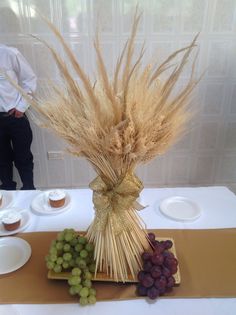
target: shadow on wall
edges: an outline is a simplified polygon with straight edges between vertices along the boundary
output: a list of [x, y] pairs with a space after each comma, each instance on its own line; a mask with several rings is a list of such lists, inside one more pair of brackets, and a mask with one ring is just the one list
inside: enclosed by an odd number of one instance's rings
[[10, 33], [11, 34], [18, 34], [20, 31], [20, 25], [19, 20], [17, 16], [11, 8], [7, 7], [0, 7], [0, 35], [3, 36], [4, 36]]

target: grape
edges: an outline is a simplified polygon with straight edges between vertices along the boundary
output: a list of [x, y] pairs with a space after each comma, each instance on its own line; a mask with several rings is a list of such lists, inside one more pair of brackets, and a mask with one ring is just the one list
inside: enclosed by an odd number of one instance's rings
[[170, 270], [171, 274], [175, 274], [176, 273], [178, 268], [177, 269], [178, 262], [176, 258], [166, 258], [164, 262], [165, 266]]
[[76, 246], [78, 241], [77, 238], [73, 238], [69, 243], [70, 243], [70, 245], [74, 247], [75, 246]]
[[75, 267], [76, 264], [75, 259], [71, 259], [69, 262], [69, 266], [71, 267]]
[[74, 291], [75, 289], [76, 294], [80, 294], [79, 293], [82, 288], [82, 286], [83, 285], [79, 284], [74, 286]]
[[74, 229], [72, 228], [69, 228], [65, 229], [65, 235], [67, 233], [71, 233], [73, 236], [73, 238], [75, 234], [76, 236], [76, 233]]
[[89, 294], [90, 296], [93, 295], [95, 296], [96, 294], [96, 290], [94, 288], [90, 288], [89, 290]]
[[62, 250], [64, 245], [63, 246], [63, 242], [57, 242], [56, 247], [57, 250]]
[[73, 250], [69, 251], [71, 252], [72, 256], [76, 263], [77, 256], [78, 258], [78, 253]]
[[143, 262], [144, 261], [149, 261], [151, 259], [152, 255], [152, 253], [148, 252], [144, 252], [142, 255]]
[[87, 243], [89, 244], [86, 244], [85, 248], [88, 252], [92, 252], [94, 249], [94, 245], [91, 243]]
[[84, 278], [88, 280], [91, 280], [92, 278], [92, 273], [88, 271], [85, 271], [84, 274]]
[[151, 271], [152, 266], [153, 266], [151, 262], [152, 261], [146, 261], [143, 266], [143, 270], [147, 272]]
[[48, 255], [45, 256], [45, 260], [46, 262], [50, 261], [50, 256]]
[[159, 290], [155, 287], [154, 286], [150, 288], [147, 290], [147, 296], [151, 299], [156, 299], [159, 295], [160, 294]]
[[173, 266], [177, 266], [178, 264], [178, 262], [176, 258], [171, 258], [167, 257], [166, 259], [165, 257], [165, 263], [164, 261], [165, 266], [169, 267]]
[[142, 281], [146, 274], [144, 271], [139, 271], [138, 276], [137, 277], [140, 282]]
[[88, 303], [91, 304], [95, 304], [96, 302], [96, 297], [94, 295], [90, 295], [88, 298]]
[[64, 252], [68, 252], [72, 249], [71, 248], [70, 244], [66, 243], [63, 248]]
[[65, 235], [65, 237], [64, 237], [67, 242], [70, 242], [73, 238], [73, 234], [71, 232], [67, 232]]
[[46, 265], [49, 270], [52, 270], [54, 268], [55, 264], [54, 262], [50, 261], [48, 261]]
[[153, 242], [152, 240], [152, 244], [154, 248], [158, 248], [160, 246], [160, 242], [158, 240], [154, 240]]
[[93, 263], [89, 265], [89, 271], [93, 273], [94, 273], [96, 268], [96, 264], [94, 263]]
[[69, 261], [73, 258], [72, 257], [71, 253], [64, 253], [63, 256], [63, 260], [68, 262]]
[[92, 284], [91, 280], [87, 279], [86, 278], [83, 282], [83, 286], [87, 288], [91, 288]]
[[51, 246], [49, 252], [52, 256], [54, 254], [57, 255], [57, 250], [55, 246]]
[[77, 268], [73, 268], [72, 271], [72, 275], [75, 276], [80, 276], [81, 274], [81, 269]]
[[168, 251], [169, 250], [165, 250], [163, 253], [164, 258], [175, 258], [173, 253]]
[[86, 258], [88, 256], [88, 252], [87, 251], [83, 249], [80, 253], [80, 257], [82, 258]]
[[151, 242], [155, 241], [155, 234], [153, 233], [148, 233], [148, 237]]
[[155, 281], [155, 287], [158, 289], [162, 289], [166, 287], [167, 283], [166, 278], [163, 276], [160, 277], [160, 278]]
[[170, 270], [172, 275], [176, 273], [177, 271], [177, 266], [174, 266], [174, 265], [170, 267]]
[[166, 240], [165, 242], [164, 240], [164, 245], [165, 249], [169, 249], [173, 246], [173, 242], [170, 240]]
[[146, 296], [147, 294], [147, 288], [143, 286], [140, 284], [139, 284], [137, 288], [137, 292], [139, 296]]
[[163, 275], [168, 278], [169, 277], [171, 276], [171, 272], [167, 267], [163, 267], [162, 272]]
[[80, 257], [78, 257], [74, 260], [76, 261], [76, 265], [79, 266], [79, 262], [83, 259]]
[[154, 252], [158, 254], [160, 254], [164, 252], [165, 248], [163, 244], [164, 243], [157, 242], [159, 243], [155, 243], [154, 248]]
[[81, 306], [84, 306], [88, 304], [88, 298], [86, 297], [80, 297], [80, 300], [79, 301]]
[[154, 280], [148, 273], [143, 279], [141, 283], [144, 287], [148, 288], [152, 286], [154, 284]]
[[152, 277], [155, 278], [159, 278], [161, 276], [162, 272], [161, 268], [158, 266], [154, 266], [152, 267], [150, 272]]
[[81, 297], [88, 297], [89, 293], [89, 288], [85, 287], [83, 287], [80, 291], [79, 293]]
[[80, 259], [78, 263], [78, 265], [81, 269], [85, 269], [87, 266], [85, 260], [81, 259]]
[[75, 250], [77, 252], [79, 252], [83, 249], [83, 245], [78, 243], [77, 245], [76, 243]]
[[166, 284], [167, 288], [172, 288], [175, 284], [175, 278], [172, 276], [170, 276], [167, 280], [167, 286]]
[[62, 266], [64, 269], [68, 269], [69, 267], [69, 263], [65, 261], [64, 261], [62, 265]]
[[71, 286], [69, 289], [69, 293], [72, 295], [76, 295], [77, 293], [75, 290], [75, 286]]
[[163, 261], [164, 263], [164, 258], [162, 254], [154, 254], [151, 259], [151, 260], [154, 265], [162, 265]]
[[81, 283], [81, 278], [78, 276], [70, 276], [68, 280], [68, 284], [71, 285], [77, 285]]
[[61, 265], [58, 265], [56, 264], [53, 269], [55, 273], [59, 273], [63, 270], [62, 269]]
[[56, 262], [58, 265], [62, 265], [63, 263], [63, 258], [62, 257], [58, 257], [56, 261]]
[[92, 259], [89, 255], [85, 258], [84, 259], [87, 265], [90, 264], [91, 260], [93, 261], [93, 257]]
[[78, 243], [84, 245], [88, 242], [87, 241], [85, 237], [81, 236], [78, 238]]
[[53, 262], [55, 262], [57, 259], [57, 255], [55, 254], [51, 254], [50, 256], [50, 260]]

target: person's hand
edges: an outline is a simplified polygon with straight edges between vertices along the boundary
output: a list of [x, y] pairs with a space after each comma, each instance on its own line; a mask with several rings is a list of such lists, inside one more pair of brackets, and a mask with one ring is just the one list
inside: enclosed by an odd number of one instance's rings
[[9, 115], [15, 116], [16, 118], [20, 118], [25, 114], [22, 112], [17, 110], [17, 109], [14, 108], [9, 111]]

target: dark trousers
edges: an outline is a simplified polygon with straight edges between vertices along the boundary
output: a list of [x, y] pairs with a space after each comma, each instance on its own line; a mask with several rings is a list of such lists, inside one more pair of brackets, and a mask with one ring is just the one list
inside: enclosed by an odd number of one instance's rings
[[33, 156], [31, 152], [30, 148], [32, 141], [32, 131], [28, 119], [25, 115], [21, 118], [16, 118], [10, 115], [8, 116], [4, 113], [0, 113], [0, 179], [2, 183], [1, 188], [7, 190], [12, 190], [16, 189], [16, 184], [13, 180], [13, 161], [19, 173], [23, 185], [22, 189], [34, 189], [33, 176]]

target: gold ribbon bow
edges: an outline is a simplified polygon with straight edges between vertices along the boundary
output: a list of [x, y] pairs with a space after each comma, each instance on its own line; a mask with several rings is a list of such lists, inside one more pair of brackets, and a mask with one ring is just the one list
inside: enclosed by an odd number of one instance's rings
[[127, 173], [122, 180], [117, 183], [114, 187], [110, 188], [103, 180], [100, 176], [96, 177], [90, 184], [89, 186], [93, 191], [93, 201], [96, 213], [94, 224], [99, 231], [104, 231], [109, 219], [112, 227], [114, 230], [115, 234], [119, 234], [121, 232], [125, 229], [130, 228], [128, 222], [130, 221], [126, 219], [127, 211], [131, 208], [138, 210], [145, 208], [139, 204], [136, 200], [139, 196], [139, 194], [143, 188], [142, 183], [137, 176], [131, 173]]

